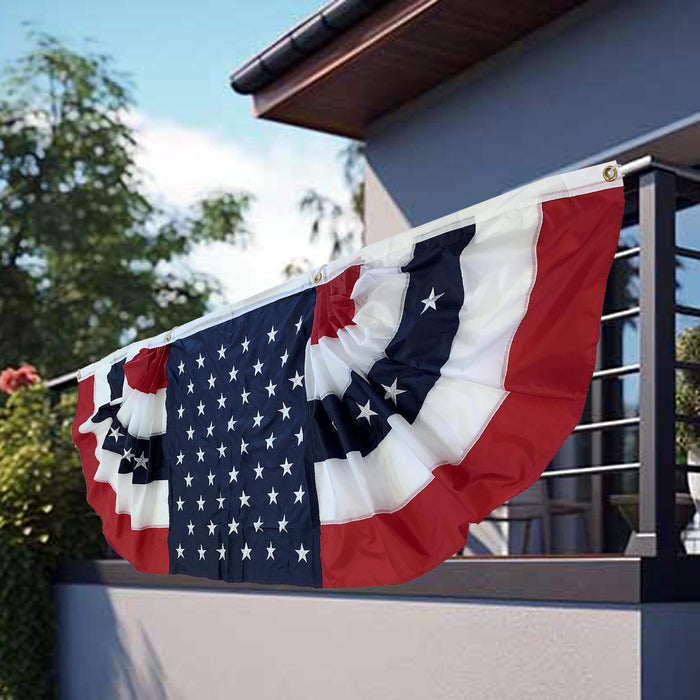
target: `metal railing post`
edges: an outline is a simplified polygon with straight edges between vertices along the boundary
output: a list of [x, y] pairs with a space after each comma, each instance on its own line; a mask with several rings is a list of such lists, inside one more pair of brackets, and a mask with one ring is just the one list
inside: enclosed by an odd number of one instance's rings
[[677, 538], [675, 528], [675, 374], [674, 363], [675, 319], [674, 310], [675, 288], [675, 174], [656, 169], [639, 177], [639, 218], [641, 237], [640, 272], [640, 352], [641, 364], [640, 387], [640, 441], [639, 532], [633, 534], [626, 550], [627, 554], [646, 557], [673, 558], [677, 550]]

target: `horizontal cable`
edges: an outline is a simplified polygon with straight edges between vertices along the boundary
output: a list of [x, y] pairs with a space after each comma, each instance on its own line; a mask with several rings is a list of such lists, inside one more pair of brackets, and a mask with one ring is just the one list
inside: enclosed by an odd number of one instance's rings
[[691, 425], [695, 425], [700, 426], [700, 416], [694, 416], [679, 414], [675, 414], [675, 421]]
[[700, 317], [700, 308], [684, 305], [675, 305], [675, 313], [685, 315], [696, 317]]
[[603, 473], [636, 470], [640, 468], [640, 462], [634, 462], [632, 463], [624, 463], [598, 466], [576, 467], [560, 469], [554, 469], [545, 471], [541, 476], [544, 478], [574, 476], [602, 474]]
[[73, 371], [47, 381], [46, 383], [46, 387], [52, 389], [58, 389], [67, 387], [77, 383], [77, 371]]
[[619, 428], [629, 426], [638, 425], [640, 421], [639, 417], [628, 418], [590, 423], [580, 424], [575, 427], [573, 432], [583, 432]]
[[626, 318], [638, 315], [640, 312], [640, 307], [632, 307], [632, 308], [603, 315], [601, 318], [601, 322], [604, 323]]
[[638, 246], [618, 251], [614, 256], [614, 260], [620, 260], [639, 255], [642, 247]]
[[676, 369], [692, 371], [700, 372], [700, 362], [684, 361], [677, 360], [675, 363]]
[[592, 376], [592, 379], [601, 379], [613, 377], [617, 377], [636, 373], [640, 371], [640, 364], [632, 364], [629, 365], [599, 370], [595, 371]]
[[676, 247], [675, 252], [677, 256], [686, 257], [700, 260], [700, 250], [683, 247]]

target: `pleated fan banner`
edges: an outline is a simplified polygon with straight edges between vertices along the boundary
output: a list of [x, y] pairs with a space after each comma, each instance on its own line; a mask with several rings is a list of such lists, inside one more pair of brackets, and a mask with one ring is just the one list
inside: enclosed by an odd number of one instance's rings
[[90, 502], [102, 518], [105, 536], [114, 549], [141, 571], [315, 587], [339, 587], [396, 584], [422, 575], [464, 546], [469, 523], [478, 523], [496, 507], [533, 484], [580, 418], [594, 366], [606, 280], [618, 242], [623, 206], [622, 179], [614, 162], [550, 177], [372, 245], [270, 291], [146, 341], [135, 343], [81, 370], [74, 439], [81, 452]]

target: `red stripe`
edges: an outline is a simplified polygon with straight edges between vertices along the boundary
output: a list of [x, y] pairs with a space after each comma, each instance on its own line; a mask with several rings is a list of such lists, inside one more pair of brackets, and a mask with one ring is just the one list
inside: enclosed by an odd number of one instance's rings
[[322, 285], [316, 287], [316, 300], [311, 338], [311, 344], [317, 344], [319, 339], [323, 337], [337, 337], [338, 330], [349, 325], [354, 325], [355, 304], [351, 297], [354, 286], [360, 276], [360, 266], [356, 265], [348, 268], [337, 277]]
[[94, 477], [99, 465], [95, 453], [98, 442], [94, 433], [80, 433], [77, 428], [94, 414], [94, 377], [90, 376], [80, 382], [78, 405], [72, 431], [74, 440], [80, 452], [87, 485], [87, 501], [101, 517], [106, 540], [121, 556], [129, 561], [139, 570], [144, 572], [165, 574], [169, 572], [168, 528], [150, 528], [132, 531], [130, 514], [116, 514], [116, 495], [110, 484], [95, 481]]
[[606, 280], [617, 244], [624, 201], [622, 188], [615, 188], [542, 204], [543, 219], [537, 246], [537, 276], [526, 313], [516, 333], [511, 347], [505, 385], [510, 393], [460, 465], [443, 465], [434, 471], [435, 479], [408, 504], [399, 511], [341, 525], [324, 525], [321, 529], [321, 555], [324, 588], [402, 583], [429, 570], [464, 546], [468, 522], [479, 522], [501, 503], [533, 485], [580, 418], [594, 365]]

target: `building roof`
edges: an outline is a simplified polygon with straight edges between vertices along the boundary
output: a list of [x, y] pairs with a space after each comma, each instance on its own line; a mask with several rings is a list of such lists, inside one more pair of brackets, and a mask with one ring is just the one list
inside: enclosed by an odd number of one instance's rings
[[287, 33], [232, 74], [231, 85], [236, 92], [253, 95], [255, 116], [361, 139], [372, 122], [582, 4], [586, 0], [519, 0], [370, 0], [336, 0]]

